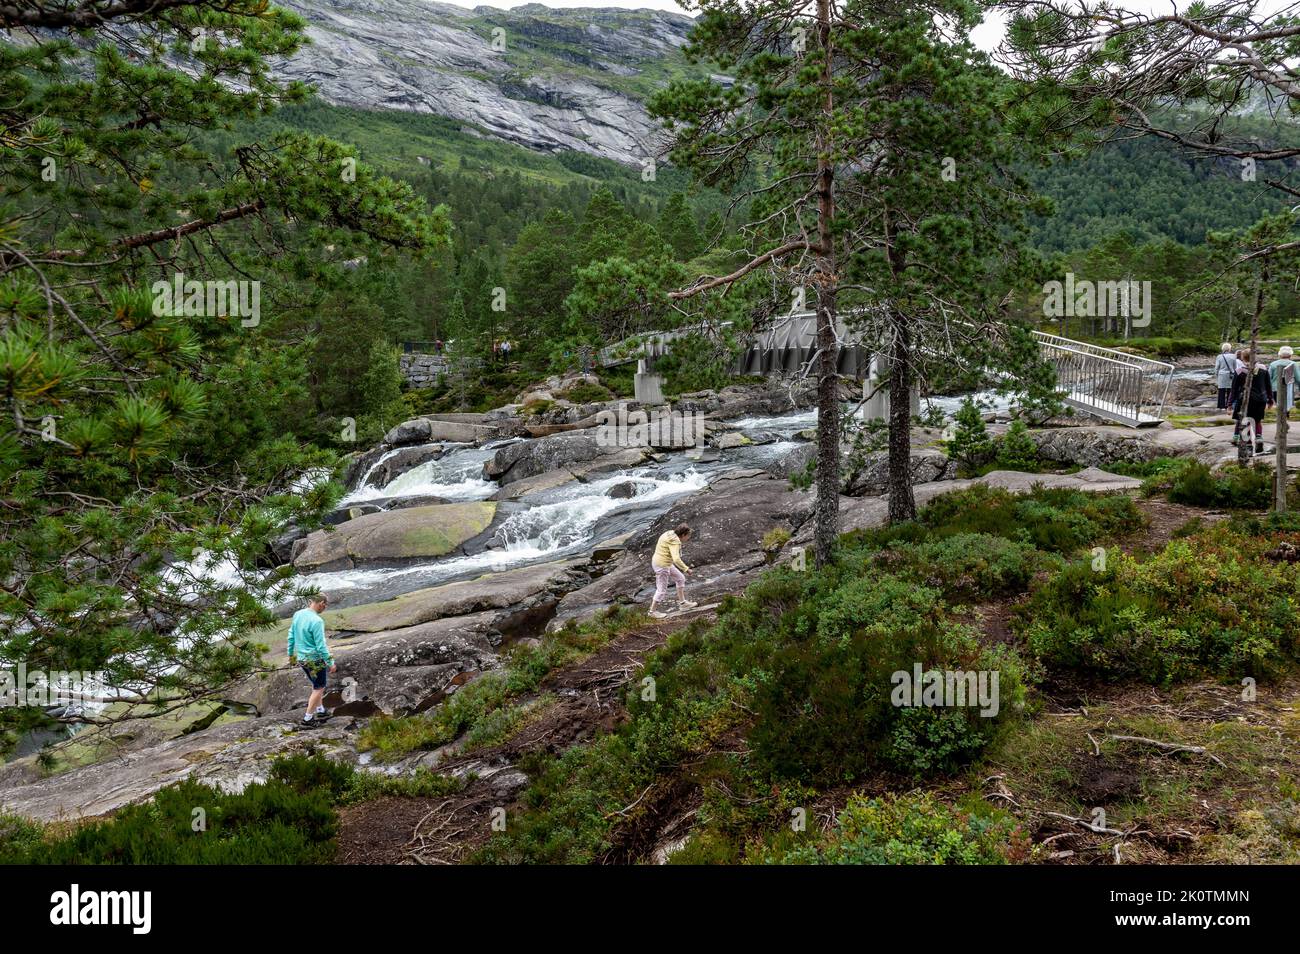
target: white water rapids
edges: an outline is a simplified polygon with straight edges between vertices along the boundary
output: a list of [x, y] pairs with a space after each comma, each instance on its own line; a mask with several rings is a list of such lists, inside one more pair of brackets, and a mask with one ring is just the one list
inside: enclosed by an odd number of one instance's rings
[[[665, 461], [616, 472], [584, 482], [576, 481], [500, 504], [493, 538], [478, 552], [454, 554], [417, 565], [333, 571], [292, 578], [291, 584], [328, 591], [337, 606], [388, 598], [411, 590], [575, 555], [615, 536], [645, 527], [670, 507], [675, 499], [700, 491], [726, 470], [759, 466], [793, 449], [797, 433], [816, 426], [817, 412], [813, 409], [778, 415], [749, 417], [727, 423], [752, 436], [769, 435], [775, 442], [732, 449], [697, 462], [678, 452]], [[455, 501], [486, 500], [501, 488], [483, 475], [483, 465], [506, 441], [494, 441], [483, 447], [453, 444], [441, 458], [416, 466], [383, 487], [365, 487], [366, 481], [396, 450], [380, 457], [341, 503], [348, 506], [373, 501], [429, 496]], [[973, 395], [983, 407], [1004, 408], [1009, 402], [990, 393]], [[962, 398], [933, 398], [949, 417], [960, 405]], [[632, 495], [609, 496], [611, 488], [631, 482]]]

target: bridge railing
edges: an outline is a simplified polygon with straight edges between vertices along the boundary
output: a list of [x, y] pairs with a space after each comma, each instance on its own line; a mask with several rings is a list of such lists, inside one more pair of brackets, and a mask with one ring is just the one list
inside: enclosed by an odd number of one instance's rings
[[1055, 367], [1058, 387], [1066, 403], [1101, 417], [1132, 426], [1154, 425], [1161, 420], [1174, 368], [1172, 364], [1037, 331], [1033, 335], [1038, 340], [1043, 358]]

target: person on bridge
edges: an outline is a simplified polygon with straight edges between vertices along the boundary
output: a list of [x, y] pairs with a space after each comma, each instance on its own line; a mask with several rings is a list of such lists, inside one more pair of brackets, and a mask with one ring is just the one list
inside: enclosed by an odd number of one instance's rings
[[1217, 390], [1217, 409], [1227, 409], [1230, 405], [1233, 382], [1236, 374], [1236, 358], [1231, 344], [1226, 342], [1221, 345], [1221, 352], [1216, 361], [1214, 370]]
[[667, 614], [657, 611], [657, 606], [666, 596], [670, 581], [675, 584], [679, 611], [692, 608], [699, 604], [686, 599], [685, 576], [691, 569], [681, 560], [681, 545], [690, 539], [693, 530], [687, 525], [682, 523], [673, 530], [666, 531], [658, 537], [651, 562], [656, 582], [656, 589], [650, 605], [650, 616], [660, 619]]
[[323, 701], [329, 673], [338, 671], [326, 642], [324, 622], [320, 615], [328, 604], [328, 597], [322, 593], [317, 593], [309, 598], [307, 607], [299, 610], [293, 616], [287, 639], [287, 652], [291, 666], [301, 660], [303, 670], [310, 681], [312, 688], [302, 722], [303, 728], [315, 728], [323, 718], [328, 718]]

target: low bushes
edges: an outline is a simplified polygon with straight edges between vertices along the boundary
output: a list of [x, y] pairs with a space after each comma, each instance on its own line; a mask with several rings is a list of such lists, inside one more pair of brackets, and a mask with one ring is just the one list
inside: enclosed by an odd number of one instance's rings
[[[940, 538], [970, 533], [991, 535], [1020, 542], [1051, 553], [1070, 553], [1097, 540], [1138, 529], [1143, 525], [1143, 517], [1131, 498], [1123, 495], [1103, 496], [1062, 488], [1055, 489], [1037, 488], [1033, 494], [1017, 495], [1005, 490], [977, 484], [965, 490], [945, 494], [935, 499], [920, 515], [918, 527], [906, 524], [875, 533], [875, 539], [882, 544], [892, 539], [912, 540]], [[873, 536], [867, 535], [862, 542], [869, 542]]]
[[1029, 544], [983, 533], [960, 533], [952, 536], [918, 543], [897, 542], [881, 552], [879, 559], [884, 569], [916, 580], [924, 585], [941, 591], [949, 600], [965, 602], [984, 597], [996, 597], [1024, 591], [1036, 569], [1045, 564], [1044, 555]]
[[1206, 465], [1196, 462], [1189, 462], [1186, 466], [1173, 473], [1167, 497], [1172, 502], [1210, 508], [1267, 509], [1273, 501], [1272, 471], [1269, 467], [1233, 466], [1215, 475]]
[[[851, 782], [880, 767], [914, 775], [951, 772], [972, 758], [1002, 730], [1023, 705], [1023, 677], [1013, 653], [982, 648], [971, 631], [948, 620], [937, 591], [886, 577], [881, 580], [857, 579], [837, 589], [823, 601], [812, 635], [800, 639], [798, 620], [755, 682], [749, 738], [755, 767], [775, 779], [795, 779], [817, 785]], [[974, 672], [995, 695], [992, 704], [981, 711], [974, 697], [957, 706], [948, 698], [935, 705], [913, 706], [911, 687], [917, 665], [923, 673]], [[896, 693], [896, 673], [905, 675], [907, 692]]]
[[1142, 492], [1146, 496], [1164, 493], [1171, 502], [1214, 509], [1266, 510], [1273, 503], [1273, 486], [1272, 469], [1269, 465], [1231, 466], [1215, 473], [1205, 464], [1184, 458], [1159, 458], [1149, 462], [1111, 468], [1117, 472], [1144, 478]]
[[1300, 658], [1300, 623], [1296, 603], [1300, 596], [1300, 568], [1297, 564], [1267, 559], [1265, 553], [1282, 539], [1300, 540], [1296, 533], [1259, 537], [1227, 524], [1217, 524], [1171, 541], [1162, 552], [1142, 561], [1116, 554], [1101, 571], [1088, 562], [1073, 564], [1038, 588], [1020, 614], [1020, 626], [1031, 652], [1050, 668], [1075, 670], [1113, 680], [1131, 678], [1162, 685], [1206, 674], [1232, 678], [1269, 675], [1286, 661]]
[[338, 820], [332, 805], [349, 784], [353, 770], [321, 758], [297, 758], [276, 763], [267, 782], [250, 784], [237, 794], [192, 780], [160, 790], [150, 802], [125, 807], [108, 819], [91, 822], [65, 835], [36, 836], [29, 825], [19, 836], [0, 842], [0, 863], [15, 864], [316, 864], [333, 859]]
[[837, 818], [835, 827], [817, 842], [784, 851], [770, 851], [763, 860], [771, 864], [854, 864], [889, 865], [925, 864], [986, 865], [1024, 861], [1030, 853], [1029, 839], [1009, 814], [980, 805], [966, 811], [940, 803], [929, 792], [870, 799], [860, 795], [851, 796]]

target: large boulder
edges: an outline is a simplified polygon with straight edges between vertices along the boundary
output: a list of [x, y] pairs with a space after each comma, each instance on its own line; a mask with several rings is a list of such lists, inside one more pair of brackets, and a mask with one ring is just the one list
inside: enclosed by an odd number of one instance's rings
[[497, 427], [484, 423], [472, 423], [423, 417], [406, 421], [396, 426], [385, 435], [382, 443], [389, 447], [394, 447], [433, 442], [464, 443], [473, 443], [489, 439], [498, 435]]
[[[888, 490], [889, 474], [888, 451], [880, 451], [866, 455], [860, 467], [845, 476], [842, 482], [842, 491], [849, 496], [872, 496], [884, 493]], [[910, 483], [917, 484], [955, 479], [957, 475], [956, 463], [937, 450], [913, 450], [909, 462]]]
[[383, 488], [403, 474], [412, 469], [442, 456], [443, 452], [443, 445], [435, 443], [422, 445], [406, 446], [398, 449], [389, 456], [382, 457], [366, 476], [366, 487]]
[[1142, 462], [1171, 454], [1143, 434], [1124, 427], [1096, 426], [1082, 426], [1032, 430], [1030, 435], [1037, 445], [1040, 458], [1088, 467], [1101, 467], [1120, 462]]
[[616, 449], [589, 462], [547, 471], [511, 482], [489, 498], [495, 501], [514, 501], [530, 495], [540, 493], [576, 481], [587, 481], [615, 471], [630, 469], [642, 465], [650, 456], [649, 450], [637, 448]]
[[431, 430], [429, 421], [422, 418], [417, 418], [400, 423], [385, 434], [382, 443], [391, 447], [425, 443], [431, 440]]
[[484, 465], [484, 475], [505, 485], [550, 471], [592, 461], [628, 449], [610, 445], [600, 440], [595, 431], [583, 431], [557, 434], [552, 436], [509, 444], [499, 449]]
[[788, 448], [781, 451], [766, 461], [763, 466], [768, 473], [777, 478], [787, 479], [806, 473], [810, 464], [817, 458], [817, 445], [813, 443], [799, 442], [790, 444]]
[[331, 571], [364, 566], [402, 565], [447, 555], [487, 529], [496, 512], [496, 503], [488, 501], [474, 501], [393, 510], [370, 514], [343, 522], [332, 530], [317, 531], [308, 536], [306, 544], [294, 559], [294, 566], [301, 572]]
[[[328, 633], [368, 633], [397, 630], [449, 617], [460, 617], [489, 610], [514, 610], [531, 607], [546, 600], [562, 590], [586, 579], [581, 570], [582, 560], [571, 560], [532, 565], [467, 580], [458, 581], [412, 591], [387, 600], [361, 605], [327, 610], [324, 617]], [[272, 646], [282, 645], [289, 625], [286, 620], [265, 636]], [[504, 624], [498, 619], [495, 624], [499, 628]]]

